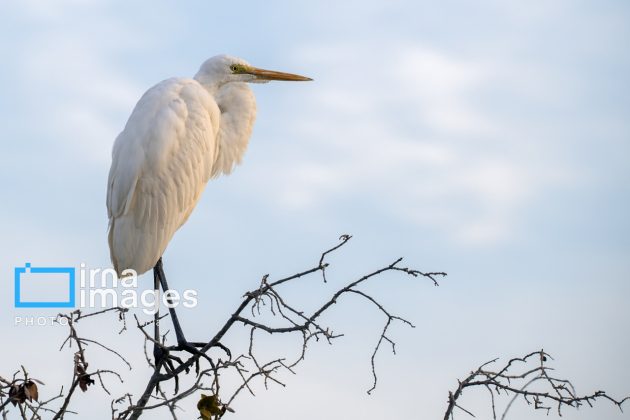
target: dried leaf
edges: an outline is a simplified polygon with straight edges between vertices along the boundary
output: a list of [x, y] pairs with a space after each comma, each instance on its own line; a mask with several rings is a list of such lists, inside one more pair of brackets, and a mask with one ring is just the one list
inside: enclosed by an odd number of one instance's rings
[[206, 420], [213, 420], [213, 416], [219, 416], [224, 414], [226, 410], [226, 407], [222, 405], [217, 395], [212, 395], [208, 396], [201, 393], [201, 397], [196, 407], [200, 410], [201, 419]]
[[25, 400], [23, 400], [21, 395], [20, 394], [19, 396], [21, 387], [15, 384], [13, 384], [10, 389], [9, 392], [9, 398], [14, 407], [15, 406], [19, 403], [21, 403]]
[[29, 400], [30, 401], [34, 400], [38, 400], [38, 388], [36, 383], [30, 380], [23, 385], [24, 389], [25, 398]]
[[9, 392], [9, 401], [15, 406], [18, 404], [22, 404], [28, 400], [30, 402], [39, 398], [37, 384], [31, 380], [29, 380], [24, 383], [11, 385]]
[[80, 389], [84, 392], [86, 392], [89, 386], [94, 384], [95, 382], [89, 375], [85, 374], [80, 376], [79, 377], [79, 383]]

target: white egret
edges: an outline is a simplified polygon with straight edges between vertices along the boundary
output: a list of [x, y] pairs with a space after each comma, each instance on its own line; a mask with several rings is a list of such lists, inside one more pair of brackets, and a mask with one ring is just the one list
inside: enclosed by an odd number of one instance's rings
[[[185, 223], [198, 201], [207, 181], [222, 174], [229, 174], [242, 159], [248, 144], [256, 114], [255, 98], [247, 83], [264, 83], [272, 80], [307, 81], [312, 79], [303, 76], [255, 68], [242, 59], [220, 54], [203, 63], [194, 78], [173, 78], [162, 81], [147, 91], [138, 102], [124, 128], [114, 143], [107, 192], [107, 206], [109, 221], [109, 243], [111, 259], [115, 269], [120, 276], [126, 269], [134, 269], [139, 275], [153, 268], [155, 288], [168, 289], [162, 266], [162, 255], [175, 232]], [[170, 308], [179, 348], [190, 351], [191, 346], [185, 339], [174, 310]]]

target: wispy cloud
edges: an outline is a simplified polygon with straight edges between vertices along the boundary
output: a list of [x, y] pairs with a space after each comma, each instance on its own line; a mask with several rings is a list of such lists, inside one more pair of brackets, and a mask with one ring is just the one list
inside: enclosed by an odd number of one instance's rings
[[[33, 0], [6, 5], [13, 19], [31, 32], [24, 35], [19, 45], [8, 46], [15, 59], [8, 63], [4, 71], [15, 84], [14, 88], [24, 109], [37, 124], [27, 128], [37, 133], [40, 142], [54, 142], [55, 147], [63, 150], [65, 156], [75, 157], [77, 161], [103, 163], [109, 160], [109, 152], [112, 140], [121, 128], [121, 116], [128, 112], [143, 91], [143, 87], [139, 86], [123, 73], [118, 64], [121, 54], [141, 45], [143, 37], [133, 28], [117, 17], [101, 2], [70, 0], [55, 3]], [[76, 35], [78, 31], [82, 33], [80, 37]], [[91, 18], [88, 24], [87, 15]]]
[[[491, 100], [498, 80], [507, 85], [498, 88], [510, 90], [521, 80], [510, 80], [511, 64], [488, 60], [474, 60], [458, 58], [450, 52], [427, 46], [405, 45], [380, 55], [377, 61], [370, 55], [348, 54], [360, 48], [350, 44], [331, 47], [318, 46], [300, 52], [322, 75], [323, 80], [306, 101], [307, 118], [297, 121], [284, 120], [286, 130], [298, 139], [289, 144], [287, 153], [301, 157], [263, 175], [272, 179], [269, 184], [283, 186], [272, 193], [276, 199], [269, 201], [301, 211], [316, 211], [332, 204], [341, 196], [372, 197], [374, 201], [386, 200], [389, 213], [417, 225], [437, 229], [465, 245], [495, 244], [508, 238], [518, 226], [519, 216], [543, 191], [571, 183], [571, 172], [551, 161], [532, 165], [531, 159], [545, 151], [548, 138], [528, 138], [511, 127], [511, 119], [519, 117], [505, 111], [505, 105]], [[342, 76], [333, 81], [332, 73]]]
[[[39, 47], [33, 46], [27, 59], [21, 62], [21, 69], [24, 79], [28, 84], [25, 91], [37, 103], [34, 108], [40, 111], [41, 122], [51, 131], [50, 137], [68, 153], [89, 161], [102, 162], [109, 161], [112, 140], [121, 129], [120, 118], [122, 112], [128, 112], [136, 101], [142, 89], [120, 74], [117, 68], [108, 63], [112, 53], [94, 44], [92, 40], [82, 40], [63, 33], [47, 38], [47, 44]], [[47, 95], [40, 95], [41, 91], [46, 91]]]

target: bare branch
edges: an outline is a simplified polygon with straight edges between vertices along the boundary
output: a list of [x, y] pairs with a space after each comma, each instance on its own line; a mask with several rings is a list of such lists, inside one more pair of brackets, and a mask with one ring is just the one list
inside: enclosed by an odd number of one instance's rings
[[[490, 393], [493, 417], [496, 420], [496, 412], [495, 397], [502, 392], [512, 396], [500, 419], [505, 419], [508, 411], [518, 396], [523, 397], [529, 404], [531, 399], [534, 409], [549, 411], [554, 404], [558, 414], [562, 416], [562, 407], [579, 408], [585, 403], [592, 407], [592, 403], [598, 400], [607, 400], [622, 410], [624, 402], [630, 400], [630, 396], [619, 400], [613, 398], [603, 391], [596, 391], [590, 394], [578, 396], [570, 380], [555, 378], [548, 373], [553, 369], [546, 364], [552, 357], [543, 350], [528, 353], [523, 357], [510, 359], [503, 367], [496, 371], [489, 370], [488, 366], [495, 363], [497, 359], [492, 360], [483, 364], [462, 381], [458, 381], [458, 386], [455, 392], [450, 392], [447, 409], [444, 416], [445, 420], [452, 419], [454, 415], [454, 409], [458, 408], [472, 415], [469, 411], [464, 410], [458, 402], [465, 388], [484, 386]], [[535, 383], [541, 385], [536, 389], [529, 389]], [[517, 370], [516, 364], [523, 365], [523, 369]]]

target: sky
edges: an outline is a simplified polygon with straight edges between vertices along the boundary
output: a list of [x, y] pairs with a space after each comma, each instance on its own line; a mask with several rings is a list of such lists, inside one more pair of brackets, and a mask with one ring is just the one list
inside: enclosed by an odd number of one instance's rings
[[[385, 321], [374, 308], [354, 298], [340, 303], [325, 321], [344, 336], [332, 346], [317, 342], [295, 375], [282, 374], [286, 387], [257, 384], [256, 397], [244, 395], [235, 402], [233, 419], [442, 418], [449, 390], [473, 368], [497, 356], [503, 360], [543, 348], [553, 355], [556, 376], [571, 378], [580, 393], [604, 389], [614, 396], [630, 395], [630, 304], [630, 118], [629, 4], [619, 1], [431, 1], [260, 2], [29, 0], [0, 3], [0, 121], [4, 131], [1, 154], [0, 259], [1, 328], [3, 340], [0, 376], [9, 377], [21, 364], [46, 384], [39, 392], [51, 397], [72, 377], [72, 350], [57, 351], [67, 331], [61, 326], [15, 326], [15, 316], [54, 314], [59, 311], [13, 308], [13, 269], [30, 261], [35, 266], [109, 267], [105, 192], [113, 142], [143, 91], [171, 76], [191, 77], [206, 58], [223, 52], [242, 57], [256, 66], [308, 75], [314, 82], [255, 85], [259, 113], [247, 155], [232, 175], [211, 181], [187, 224], [176, 234], [163, 258], [171, 287], [199, 291], [199, 306], [179, 312], [187, 335], [202, 339], [218, 328], [233, 311], [245, 291], [256, 288], [263, 273], [275, 278], [315, 266], [321, 253], [346, 232], [355, 237], [331, 259], [328, 285], [317, 278], [287, 288], [292, 299], [308, 308], [351, 280], [403, 256], [405, 264], [421, 270], [449, 272], [437, 288], [426, 281], [386, 275], [365, 288], [395, 313], [412, 321], [417, 328], [393, 327], [398, 354], [383, 351], [376, 357], [379, 385], [371, 396], [370, 356]], [[71, 407], [96, 419], [108, 419], [111, 398], [129, 392], [139, 396], [150, 372], [142, 368], [141, 336], [133, 328], [119, 336], [113, 318], [86, 323], [86, 334], [105, 340], [130, 356], [134, 371], [95, 348], [88, 349], [91, 366], [121, 370], [126, 383], [109, 382], [112, 396], [95, 387], [76, 398]], [[594, 410], [564, 411], [564, 419], [623, 419], [629, 416], [601, 402]], [[466, 392], [461, 403], [487, 419], [488, 395], [480, 389]], [[260, 340], [265, 353], [295, 355], [297, 343], [281, 338]], [[520, 402], [510, 413], [514, 420], [546, 417]], [[181, 418], [196, 418], [195, 397], [181, 403]], [[150, 273], [140, 278], [140, 288], [151, 288]], [[150, 415], [157, 420], [170, 418], [166, 411]], [[245, 342], [235, 335], [232, 350]]]

